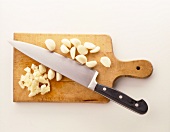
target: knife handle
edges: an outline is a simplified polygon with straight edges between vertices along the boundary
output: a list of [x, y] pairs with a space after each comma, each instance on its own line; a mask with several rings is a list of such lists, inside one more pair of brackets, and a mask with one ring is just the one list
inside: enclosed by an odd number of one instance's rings
[[95, 88], [95, 91], [101, 94], [107, 98], [116, 102], [140, 114], [145, 114], [147, 112], [148, 108], [147, 103], [142, 99], [138, 101], [135, 100], [125, 94], [121, 92], [105, 86], [98, 84], [97, 84]]

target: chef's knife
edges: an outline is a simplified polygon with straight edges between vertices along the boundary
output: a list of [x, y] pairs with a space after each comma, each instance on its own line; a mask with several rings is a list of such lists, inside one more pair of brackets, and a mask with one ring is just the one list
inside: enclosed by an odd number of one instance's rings
[[50, 52], [50, 51], [35, 45], [19, 41], [12, 41], [14, 40], [8, 42], [17, 49], [26, 55], [30, 57], [44, 65], [60, 73], [65, 76], [82, 85], [104, 96], [109, 99], [114, 101], [136, 112], [141, 114], [145, 114], [147, 112], [148, 108], [146, 102], [142, 99], [138, 101], [135, 100], [125, 94], [121, 92], [108, 87], [97, 83], [96, 80], [98, 73], [97, 71], [89, 69], [88, 67], [82, 65], [75, 61], [65, 57], [59, 54], [54, 52]]

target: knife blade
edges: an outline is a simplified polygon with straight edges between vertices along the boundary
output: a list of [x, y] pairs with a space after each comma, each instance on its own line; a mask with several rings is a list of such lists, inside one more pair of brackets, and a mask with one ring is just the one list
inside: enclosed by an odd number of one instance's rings
[[50, 51], [46, 49], [29, 43], [19, 41], [15, 41], [13, 40], [8, 42], [17, 49], [26, 55], [37, 61], [42, 64], [54, 70], [80, 84], [104, 96], [109, 99], [114, 101], [130, 109], [131, 110], [136, 112], [140, 114], [144, 114], [147, 112], [148, 108], [147, 103], [142, 99], [138, 101], [137, 101], [133, 99], [127, 95], [119, 91], [97, 83], [96, 80], [98, 73], [96, 70], [89, 69], [88, 67], [82, 65], [75, 61], [65, 57], [55, 52], [50, 52]]

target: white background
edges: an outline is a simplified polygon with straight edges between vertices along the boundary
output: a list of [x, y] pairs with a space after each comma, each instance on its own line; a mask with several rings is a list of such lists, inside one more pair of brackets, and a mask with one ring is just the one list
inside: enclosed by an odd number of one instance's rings
[[[55, 132], [114, 132], [169, 132], [170, 130], [170, 72], [170, 0], [83, 0], [85, 1], [76, 0], [0, 0], [0, 86], [0, 131], [3, 132], [48, 132], [46, 131]], [[153, 64], [154, 72], [150, 78], [144, 79], [121, 78], [116, 83], [116, 88], [121, 91], [122, 91], [136, 99], [144, 99], [148, 102], [149, 110], [147, 114], [141, 115], [134, 113], [113, 102], [106, 104], [56, 103], [13, 103], [13, 87], [12, 80], [13, 64], [12, 60], [13, 52], [12, 48], [7, 42], [8, 39], [13, 39], [13, 32], [46, 33], [74, 33], [107, 34], [111, 36], [113, 40], [113, 46], [115, 55], [122, 60], [145, 59], [149, 60]]]

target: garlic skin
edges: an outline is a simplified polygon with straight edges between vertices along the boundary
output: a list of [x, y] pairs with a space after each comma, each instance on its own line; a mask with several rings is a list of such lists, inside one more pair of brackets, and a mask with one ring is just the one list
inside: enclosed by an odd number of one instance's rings
[[75, 59], [76, 49], [77, 48], [73, 47], [70, 49], [70, 55], [72, 59]]
[[86, 55], [88, 53], [88, 49], [84, 46], [83, 45], [79, 45], [77, 48], [78, 53], [82, 55]]
[[94, 49], [96, 47], [93, 43], [89, 42], [85, 42], [84, 45], [87, 49]]
[[70, 38], [70, 42], [77, 48], [80, 44], [81, 46], [81, 41], [80, 40], [76, 38], [72, 38], [71, 40]]
[[88, 61], [90, 62], [86, 62], [86, 66], [90, 68], [92, 68], [96, 66], [97, 65], [97, 61]]
[[101, 56], [100, 62], [106, 67], [110, 67], [111, 65], [111, 60], [106, 56], [102, 57]]
[[90, 50], [90, 53], [96, 53], [100, 51], [100, 47], [98, 46], [97, 45], [94, 49]]
[[68, 39], [64, 38], [66, 39], [62, 39], [61, 42], [63, 44], [69, 48], [71, 48], [71, 43]]
[[60, 48], [61, 52], [65, 54], [66, 54], [70, 51], [69, 50], [63, 43]]
[[56, 45], [54, 41], [55, 40], [50, 39], [46, 39], [45, 44], [48, 50], [50, 51], [54, 51], [56, 47]]
[[62, 78], [62, 74], [61, 74], [57, 72], [56, 73], [56, 81], [60, 81]]
[[86, 56], [82, 55], [78, 55], [75, 57], [78, 62], [82, 64], [84, 64], [88, 61], [87, 60]]
[[51, 69], [49, 69], [48, 74], [48, 79], [51, 80], [55, 77], [55, 72]]

